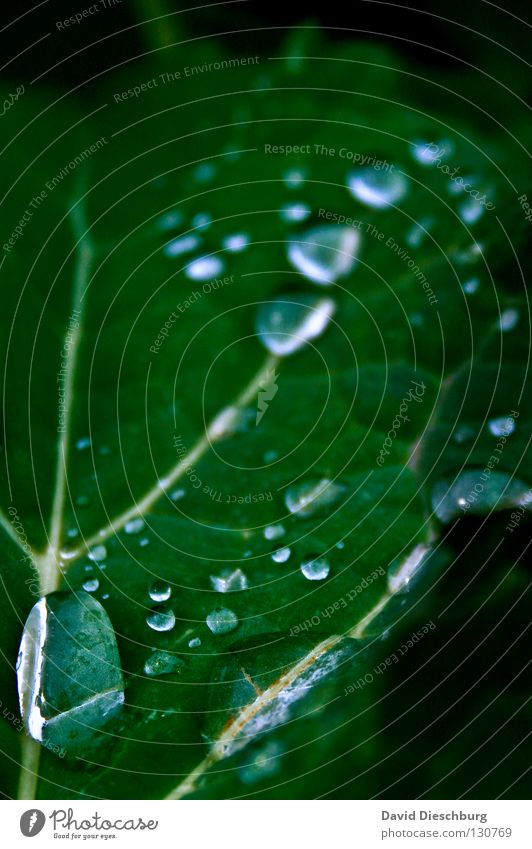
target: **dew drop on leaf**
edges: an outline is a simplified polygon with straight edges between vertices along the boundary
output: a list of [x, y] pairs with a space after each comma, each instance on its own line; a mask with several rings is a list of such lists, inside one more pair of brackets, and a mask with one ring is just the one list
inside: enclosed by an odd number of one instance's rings
[[166, 244], [163, 250], [166, 256], [171, 257], [176, 257], [193, 250], [197, 249], [201, 243], [200, 237], [194, 234], [190, 234], [178, 237]]
[[347, 227], [333, 224], [314, 228], [307, 232], [289, 240], [287, 244], [288, 259], [296, 269], [306, 276], [311, 281], [321, 285], [331, 285], [336, 281], [350, 273], [355, 264], [360, 242], [360, 236], [357, 230]]
[[94, 597], [85, 593], [56, 592], [40, 599], [32, 609], [26, 622], [20, 646], [20, 659], [17, 674], [21, 715], [29, 734], [49, 747], [58, 746], [72, 756], [86, 754], [95, 743], [95, 732], [107, 724], [118, 712], [124, 700], [124, 684], [114, 631], [106, 611]]
[[456, 427], [453, 433], [453, 438], [456, 443], [461, 444], [471, 441], [474, 437], [476, 432], [475, 428], [469, 425], [464, 424]]
[[501, 331], [506, 332], [513, 330], [517, 324], [519, 320], [519, 314], [518, 310], [512, 308], [508, 308], [502, 312], [499, 318], [499, 327]]
[[503, 472], [492, 472], [486, 481], [481, 478], [485, 469], [480, 468], [462, 473], [455, 478], [445, 479], [434, 485], [431, 496], [432, 506], [436, 515], [442, 522], [446, 523], [468, 512], [477, 515], [484, 515], [494, 510], [501, 510], [525, 504], [529, 488], [524, 482]]
[[210, 631], [216, 635], [222, 635], [234, 631], [238, 626], [238, 619], [235, 613], [231, 610], [227, 608], [219, 608], [210, 612], [206, 618], [206, 623]]
[[294, 189], [300, 188], [303, 184], [305, 179], [305, 175], [303, 171], [295, 169], [291, 169], [283, 173], [283, 181], [287, 188]]
[[144, 673], [150, 677], [155, 677], [178, 673], [182, 671], [185, 666], [184, 662], [174, 654], [161, 650], [157, 650], [147, 659], [144, 665]]
[[158, 602], [166, 601], [170, 598], [172, 590], [169, 584], [165, 581], [157, 580], [150, 585], [149, 591], [149, 595], [152, 600]]
[[510, 416], [496, 417], [488, 422], [488, 428], [491, 434], [496, 437], [509, 436], [515, 431], [516, 424], [515, 420]]
[[90, 437], [85, 437], [78, 439], [76, 442], [76, 449], [80, 451], [85, 450], [90, 447], [91, 443], [91, 441]]
[[288, 547], [283, 547], [278, 549], [271, 554], [271, 558], [274, 562], [279, 563], [284, 563], [290, 558], [291, 554], [291, 549]]
[[469, 198], [460, 203], [458, 210], [460, 217], [465, 224], [473, 224], [481, 218], [485, 211], [486, 207], [474, 198]]
[[265, 526], [263, 533], [265, 539], [270, 541], [278, 539], [284, 536], [286, 532], [284, 526], [281, 524], [274, 524], [276, 525]]
[[212, 222], [212, 217], [207, 213], [197, 213], [192, 220], [192, 225], [195, 229], [200, 230], [204, 230], [208, 229]]
[[146, 618], [147, 625], [153, 630], [160, 632], [164, 632], [172, 630], [175, 625], [175, 613], [169, 608], [160, 607], [151, 611]]
[[197, 637], [191, 639], [188, 644], [189, 648], [196, 648], [201, 646], [201, 639]]
[[285, 503], [288, 510], [292, 513], [305, 518], [313, 516], [334, 506], [345, 492], [347, 488], [342, 484], [336, 483], [327, 478], [313, 479], [315, 478], [290, 486], [285, 493]]
[[232, 570], [224, 570], [220, 576], [210, 576], [210, 581], [212, 586], [215, 591], [224, 593], [242, 591], [248, 589], [248, 579], [244, 572], [239, 568]]
[[104, 560], [107, 556], [107, 548], [102, 544], [97, 545], [88, 552], [88, 558], [95, 562], [99, 562]]
[[245, 233], [239, 233], [235, 234], [232, 234], [224, 238], [222, 242], [222, 247], [229, 252], [236, 253], [242, 252], [249, 245], [250, 239], [249, 235]]
[[288, 356], [300, 350], [307, 342], [320, 336], [326, 328], [335, 310], [335, 304], [333, 299], [303, 294], [286, 295], [262, 304], [257, 312], [256, 330], [262, 344], [271, 352], [280, 356]]
[[300, 222], [305, 220], [311, 215], [311, 209], [305, 202], [294, 202], [292, 203], [288, 203], [283, 205], [280, 210], [279, 215], [282, 221], [289, 222]]
[[192, 261], [185, 269], [185, 274], [189, 279], [197, 281], [203, 281], [208, 280], [223, 272], [224, 266], [222, 259], [216, 256], [204, 256]]
[[400, 173], [396, 171], [378, 171], [370, 167], [353, 170], [348, 176], [348, 187], [355, 198], [365, 205], [375, 209], [383, 209], [401, 200], [406, 196], [408, 187], [406, 178]]
[[99, 580], [96, 578], [89, 578], [83, 582], [82, 586], [85, 591], [90, 593], [95, 592], [99, 589]]
[[478, 290], [480, 286], [480, 282], [478, 278], [471, 278], [464, 282], [463, 287], [463, 291], [467, 294], [475, 294]]
[[131, 520], [126, 523], [124, 529], [126, 534], [136, 534], [140, 532], [144, 528], [145, 524], [144, 520], [140, 516]]
[[308, 557], [301, 563], [300, 570], [303, 575], [307, 580], [316, 581], [324, 580], [329, 575], [330, 569], [330, 565], [326, 557], [316, 556]]

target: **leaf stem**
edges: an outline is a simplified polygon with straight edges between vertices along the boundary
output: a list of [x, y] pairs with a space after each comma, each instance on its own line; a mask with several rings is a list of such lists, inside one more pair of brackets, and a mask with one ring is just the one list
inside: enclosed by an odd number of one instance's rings
[[32, 800], [36, 798], [36, 792], [39, 775], [40, 752], [41, 748], [40, 744], [34, 740], [28, 735], [23, 737], [21, 749], [21, 768], [18, 787], [17, 798], [20, 800]]

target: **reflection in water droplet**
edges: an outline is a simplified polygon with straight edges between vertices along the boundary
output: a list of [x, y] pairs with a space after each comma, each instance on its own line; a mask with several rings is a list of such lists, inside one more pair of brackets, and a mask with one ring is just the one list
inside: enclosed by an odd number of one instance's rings
[[191, 251], [197, 249], [201, 243], [200, 237], [194, 234], [188, 234], [188, 235], [177, 237], [163, 247], [163, 251], [166, 256], [171, 257], [175, 257]]
[[288, 222], [300, 222], [305, 220], [311, 215], [311, 209], [306, 203], [302, 202], [286, 203], [280, 209], [279, 213], [281, 220]]
[[515, 328], [519, 320], [519, 313], [517, 309], [510, 308], [503, 311], [500, 316], [499, 321], [499, 327], [501, 331], [506, 332], [510, 331]]
[[432, 506], [437, 517], [445, 523], [469, 512], [475, 515], [484, 515], [496, 510], [506, 509], [524, 504], [529, 496], [529, 486], [522, 481], [503, 472], [492, 472], [488, 477], [482, 468], [462, 472], [455, 478], [447, 478], [434, 485], [431, 496]]
[[397, 171], [378, 171], [371, 167], [360, 167], [348, 175], [348, 187], [356, 199], [368, 206], [375, 209], [382, 209], [403, 199], [407, 192], [408, 186], [406, 177]]
[[82, 586], [85, 591], [90, 593], [95, 592], [99, 589], [99, 580], [96, 578], [90, 578], [83, 582]]
[[329, 285], [350, 273], [355, 264], [359, 246], [360, 238], [358, 231], [352, 228], [338, 225], [325, 225], [311, 230], [288, 241], [287, 245], [288, 259], [296, 269], [302, 273], [313, 282], [323, 285]]
[[171, 609], [163, 608], [156, 608], [147, 615], [146, 622], [150, 628], [158, 632], [165, 632], [173, 629], [175, 625], [175, 614]]
[[311, 517], [319, 512], [335, 505], [346, 491], [346, 487], [327, 478], [311, 479], [289, 487], [285, 494], [285, 504], [289, 511], [302, 517]]
[[480, 286], [480, 282], [478, 278], [471, 278], [465, 282], [464, 281], [463, 287], [463, 291], [467, 294], [473, 294], [477, 292]]
[[279, 539], [285, 535], [285, 529], [283, 525], [279, 523], [280, 524], [271, 525], [264, 528], [263, 534], [265, 539], [269, 541]]
[[183, 660], [167, 651], [158, 650], [154, 652], [146, 661], [144, 665], [144, 672], [147, 676], [154, 677], [178, 673], [182, 672], [185, 667]]
[[90, 447], [91, 443], [91, 441], [90, 437], [85, 437], [78, 439], [76, 442], [76, 449], [82, 451], [80, 450], [85, 450]]
[[306, 559], [301, 563], [300, 570], [305, 578], [312, 581], [317, 581], [324, 580], [329, 575], [330, 569], [330, 565], [325, 557], [316, 556]]
[[515, 431], [516, 424], [515, 419], [510, 416], [504, 416], [502, 417], [495, 418], [489, 421], [488, 426], [490, 433], [496, 437], [509, 436]]
[[231, 610], [227, 608], [220, 608], [210, 612], [205, 620], [208, 627], [213, 634], [220, 635], [232, 632], [234, 630], [238, 627], [238, 619], [235, 613]]
[[290, 558], [291, 554], [291, 549], [288, 547], [284, 547], [275, 551], [271, 554], [271, 558], [274, 562], [279, 563], [284, 563]]
[[290, 169], [283, 174], [283, 180], [286, 186], [291, 189], [295, 189], [300, 188], [303, 184], [305, 180], [305, 174], [302, 170], [296, 169]]
[[100, 544], [92, 548], [88, 553], [88, 558], [95, 562], [103, 561], [107, 556], [107, 550], [104, 544]]
[[196, 648], [200, 646], [201, 646], [201, 639], [197, 637], [191, 639], [188, 644], [189, 648]]
[[249, 586], [247, 577], [241, 569], [238, 568], [232, 571], [228, 569], [224, 570], [220, 576], [210, 576], [210, 581], [212, 586], [215, 591], [224, 593], [242, 591], [248, 589]]
[[172, 591], [170, 586], [166, 581], [157, 580], [152, 583], [149, 589], [149, 595], [152, 600], [159, 602], [168, 600], [171, 596]]
[[126, 534], [136, 534], [140, 532], [144, 528], [145, 524], [144, 520], [140, 517], [131, 520], [126, 523], [124, 529]]
[[222, 240], [222, 245], [224, 249], [230, 252], [238, 253], [246, 249], [250, 242], [249, 234], [243, 233], [229, 235]]
[[262, 344], [271, 352], [279, 356], [287, 356], [294, 353], [303, 347], [305, 343], [318, 337], [324, 332], [335, 310], [335, 303], [333, 299], [303, 294], [286, 295], [262, 304], [258, 310], [256, 322], [256, 331]]
[[218, 256], [205, 256], [192, 261], [185, 270], [186, 276], [190, 279], [198, 281], [202, 281], [210, 279], [223, 271], [224, 267], [223, 261]]

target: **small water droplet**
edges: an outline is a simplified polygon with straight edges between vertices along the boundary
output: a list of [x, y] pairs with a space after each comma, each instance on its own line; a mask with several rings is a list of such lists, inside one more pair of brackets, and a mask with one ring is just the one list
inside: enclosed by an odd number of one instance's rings
[[221, 273], [224, 269], [224, 264], [221, 258], [217, 256], [204, 256], [192, 261], [185, 270], [185, 273], [188, 278], [197, 281], [203, 281], [208, 280]]
[[432, 165], [436, 160], [446, 158], [454, 151], [454, 146], [452, 142], [447, 140], [435, 143], [426, 141], [422, 141], [416, 140], [411, 149], [413, 158], [422, 165]]
[[164, 213], [158, 220], [157, 225], [160, 230], [164, 232], [177, 228], [182, 223], [183, 217], [181, 213], [175, 210]]
[[313, 479], [315, 478], [290, 486], [285, 493], [285, 504], [289, 511], [302, 517], [310, 517], [335, 505], [346, 491], [346, 487], [327, 478]]
[[299, 350], [308, 342], [320, 336], [326, 328], [335, 310], [335, 303], [332, 299], [303, 294], [283, 296], [262, 304], [259, 308], [256, 321], [256, 330], [262, 344], [271, 352], [280, 356], [287, 356]]
[[164, 246], [163, 251], [166, 256], [171, 257], [175, 257], [191, 251], [197, 249], [201, 243], [201, 240], [199, 236], [195, 234], [189, 234], [184, 236], [180, 236], [174, 239]]
[[284, 536], [286, 532], [284, 526], [280, 524], [271, 525], [264, 528], [263, 534], [265, 539], [270, 541], [278, 539]]
[[480, 286], [480, 282], [478, 278], [471, 278], [465, 282], [464, 281], [463, 287], [463, 291], [467, 294], [473, 294], [477, 292]]
[[144, 537], [140, 539], [139, 544], [141, 547], [145, 547], [149, 545], [150, 542], [149, 538], [145, 537]]
[[167, 582], [160, 580], [155, 580], [150, 586], [149, 591], [149, 595], [152, 600], [158, 602], [167, 601], [171, 597], [172, 591], [171, 587]]
[[205, 620], [208, 627], [213, 634], [220, 635], [232, 632], [234, 630], [238, 627], [238, 619], [235, 613], [231, 610], [227, 608], [219, 608], [210, 612]]
[[496, 437], [509, 436], [515, 431], [516, 425], [515, 419], [510, 416], [504, 416], [495, 418], [489, 421], [488, 426], [490, 433]]
[[311, 281], [321, 285], [330, 285], [351, 272], [355, 265], [360, 241], [360, 234], [354, 228], [331, 224], [314, 228], [306, 233], [290, 239], [287, 244], [288, 259], [296, 269], [306, 276]]
[[194, 168], [193, 175], [194, 179], [199, 183], [206, 183], [212, 181], [216, 173], [216, 166], [210, 162], [201, 162]]
[[192, 220], [192, 224], [193, 228], [203, 231], [209, 228], [212, 222], [212, 217], [207, 213], [199, 213], [194, 216]]
[[341, 541], [337, 542], [335, 547], [340, 550], [341, 550], [345, 547], [345, 543], [342, 539]]
[[224, 570], [220, 576], [210, 576], [210, 581], [212, 586], [215, 591], [223, 593], [233, 592], [247, 590], [249, 585], [247, 577], [241, 569], [238, 568], [232, 571], [228, 569]]
[[100, 544], [93, 547], [88, 553], [88, 557], [91, 561], [98, 562], [105, 560], [107, 556], [107, 550], [104, 544]]
[[78, 536], [79, 532], [78, 528], [71, 528], [67, 530], [67, 537], [70, 538], [74, 538]]
[[301, 563], [300, 570], [305, 578], [309, 580], [316, 581], [324, 580], [329, 575], [330, 569], [330, 565], [326, 558], [317, 556], [306, 559]]
[[88, 505], [89, 501], [88, 497], [84, 495], [81, 495], [76, 498], [76, 506], [83, 507], [84, 507]]
[[185, 497], [186, 493], [186, 491], [183, 487], [172, 492], [170, 497], [172, 501], [176, 502], [180, 500]]
[[281, 757], [283, 750], [277, 742], [270, 741], [261, 748], [259, 752], [255, 753], [249, 761], [239, 769], [239, 776], [244, 784], [253, 784], [267, 777], [270, 777], [279, 772], [281, 765]]
[[90, 437], [85, 437], [78, 439], [76, 442], [76, 449], [80, 451], [85, 450], [90, 447], [91, 443], [91, 441]]
[[282, 220], [286, 222], [301, 222], [307, 219], [311, 213], [310, 207], [305, 202], [294, 202], [290, 203], [284, 204], [279, 211], [279, 215]]
[[124, 529], [126, 534], [136, 534], [140, 532], [144, 528], [145, 524], [144, 520], [140, 516], [131, 520], [126, 523]]
[[160, 607], [153, 610], [147, 615], [146, 620], [147, 625], [152, 629], [158, 632], [165, 632], [173, 629], [175, 625], [175, 613], [170, 609]]
[[457, 426], [453, 433], [453, 437], [454, 441], [460, 444], [467, 442], [474, 438], [476, 431], [472, 426], [463, 424]]
[[267, 451], [266, 451], [263, 456], [263, 462], [267, 463], [271, 463], [275, 462], [278, 458], [278, 453], [275, 449], [271, 449]]
[[501, 331], [506, 332], [510, 331], [516, 327], [520, 317], [517, 309], [508, 308], [502, 312], [499, 318], [499, 327]]
[[185, 667], [185, 663], [177, 656], [167, 651], [157, 650], [147, 659], [144, 665], [144, 673], [148, 676], [155, 677], [178, 673], [182, 672]]
[[247, 248], [250, 242], [250, 238], [248, 234], [244, 233], [239, 233], [230, 235], [224, 238], [222, 242], [222, 245], [225, 250], [235, 253], [241, 252]]
[[420, 246], [425, 239], [430, 229], [434, 222], [434, 218], [426, 217], [415, 223], [412, 226], [407, 232], [406, 237], [406, 241], [409, 246], [414, 248]]
[[485, 212], [486, 207], [475, 198], [468, 198], [459, 205], [458, 210], [459, 215], [463, 222], [467, 224], [473, 224], [481, 218]]
[[189, 648], [196, 648], [201, 646], [201, 639], [197, 637], [191, 639], [188, 643]]
[[354, 197], [362, 203], [374, 209], [383, 209], [403, 199], [406, 195], [408, 187], [406, 177], [397, 171], [378, 171], [371, 167], [361, 167], [351, 172], [348, 176], [348, 186]]
[[100, 597], [104, 600], [106, 600], [110, 598], [109, 593], [105, 593]]
[[96, 578], [89, 578], [83, 582], [82, 586], [85, 591], [90, 593], [95, 592], [99, 589], [99, 580]]
[[301, 187], [305, 180], [305, 172], [299, 169], [291, 169], [283, 173], [283, 181], [287, 188], [293, 189], [297, 189]]
[[291, 549], [288, 547], [283, 547], [271, 553], [271, 558], [274, 562], [279, 563], [284, 563], [290, 558], [291, 554]]

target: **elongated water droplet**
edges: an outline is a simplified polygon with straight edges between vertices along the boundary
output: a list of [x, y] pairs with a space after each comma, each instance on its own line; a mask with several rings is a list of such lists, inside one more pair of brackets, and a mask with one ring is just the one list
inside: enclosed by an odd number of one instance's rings
[[509, 308], [502, 312], [499, 318], [499, 326], [502, 332], [507, 332], [513, 330], [517, 324], [520, 318], [519, 313], [517, 309]]
[[281, 524], [266, 526], [263, 533], [265, 539], [270, 541], [278, 539], [284, 536], [286, 532], [284, 526]]
[[323, 285], [331, 285], [339, 279], [350, 273], [355, 264], [360, 242], [360, 234], [353, 228], [332, 224], [314, 228], [306, 233], [288, 241], [287, 246], [288, 258], [294, 267], [313, 282]]
[[185, 663], [176, 655], [166, 651], [159, 650], [154, 652], [146, 661], [144, 665], [144, 673], [150, 677], [155, 677], [179, 673], [185, 668]]
[[515, 419], [510, 416], [504, 416], [495, 418], [489, 421], [488, 426], [490, 433], [496, 437], [509, 436], [515, 431], [516, 424]]
[[482, 217], [486, 209], [486, 207], [474, 198], [467, 198], [458, 206], [458, 212], [461, 219], [467, 224], [473, 224]]
[[218, 609], [211, 611], [206, 618], [206, 623], [212, 634], [221, 635], [232, 632], [234, 630], [238, 627], [238, 619], [235, 613], [231, 610], [227, 608], [218, 608]]
[[224, 593], [242, 591], [246, 590], [249, 586], [247, 577], [241, 569], [238, 568], [232, 571], [230, 570], [224, 570], [220, 576], [210, 576], [210, 581], [212, 586], [215, 591]]
[[160, 632], [165, 632], [173, 629], [175, 625], [175, 614], [170, 608], [159, 607], [151, 611], [146, 618], [146, 622], [151, 629]]
[[248, 234], [244, 233], [239, 233], [230, 235], [224, 238], [222, 242], [222, 245], [225, 250], [235, 253], [241, 252], [247, 248], [250, 242], [250, 238]]
[[131, 520], [126, 523], [124, 529], [126, 534], [136, 534], [140, 532], [144, 528], [145, 524], [144, 520], [140, 516]]
[[256, 330], [260, 340], [266, 349], [279, 356], [288, 356], [301, 349], [306, 343], [320, 336], [326, 328], [335, 310], [335, 304], [333, 299], [303, 294], [286, 295], [261, 305], [258, 311], [256, 323]]
[[330, 565], [328, 561], [325, 557], [313, 556], [306, 559], [301, 563], [300, 570], [305, 578], [312, 581], [320, 581], [325, 579], [329, 575], [330, 569]]
[[76, 442], [76, 449], [82, 451], [80, 450], [85, 450], [90, 447], [91, 443], [91, 441], [90, 437], [85, 437], [78, 439]]
[[485, 474], [483, 468], [465, 471], [453, 479], [445, 479], [437, 483], [433, 488], [431, 499], [433, 508], [438, 518], [443, 522], [447, 523], [459, 516], [469, 512], [476, 515], [484, 515], [494, 510], [501, 510], [524, 504], [529, 492], [530, 487], [522, 481], [502, 472], [492, 472], [489, 476]]
[[423, 165], [432, 165], [436, 160], [445, 159], [454, 151], [454, 144], [450, 141], [443, 141], [441, 140], [437, 142], [421, 141], [415, 141], [412, 148], [412, 155], [416, 161]]
[[100, 544], [92, 548], [88, 553], [88, 558], [95, 562], [99, 562], [104, 560], [107, 556], [107, 550], [104, 544]]
[[286, 203], [282, 206], [279, 213], [281, 220], [288, 222], [300, 222], [305, 220], [311, 215], [311, 210], [307, 203], [301, 202]]
[[224, 264], [221, 258], [217, 256], [204, 256], [193, 261], [185, 268], [185, 273], [188, 278], [197, 281], [202, 281], [209, 280], [222, 272], [224, 268]]
[[271, 558], [274, 562], [279, 563], [284, 563], [290, 558], [291, 554], [291, 549], [288, 547], [284, 547], [275, 551], [271, 554]]
[[480, 280], [477, 278], [471, 278], [463, 283], [463, 291], [467, 294], [473, 294], [477, 292], [480, 286]]
[[170, 586], [166, 581], [156, 580], [151, 585], [149, 589], [149, 595], [152, 600], [158, 602], [167, 601], [171, 596], [172, 591]]
[[408, 185], [405, 176], [397, 171], [378, 171], [371, 167], [363, 167], [351, 172], [348, 176], [348, 186], [351, 192], [358, 201], [374, 209], [383, 209], [401, 200], [406, 196]]
[[189, 648], [196, 648], [200, 646], [201, 646], [201, 639], [197, 637], [191, 639], [188, 644]]
[[292, 486], [288, 488], [285, 494], [285, 504], [290, 512], [305, 518], [313, 516], [334, 506], [346, 491], [346, 487], [342, 484], [324, 478], [318, 479], [314, 478]]
[[77, 593], [60, 592], [41, 598], [32, 609], [26, 622], [20, 647], [20, 657], [17, 675], [21, 715], [29, 734], [52, 749], [56, 746], [66, 751], [71, 756], [87, 754], [95, 742], [95, 731], [102, 728], [116, 715], [124, 700], [124, 684], [114, 631], [106, 611], [94, 597], [83, 592]]
[[167, 257], [176, 257], [194, 250], [200, 246], [201, 240], [199, 236], [195, 234], [188, 234], [188, 235], [177, 237], [164, 246], [163, 251]]

